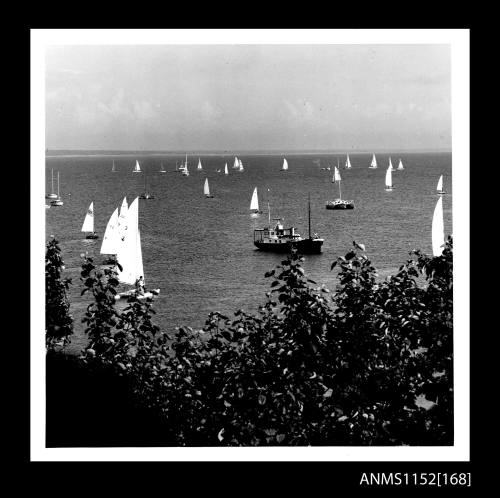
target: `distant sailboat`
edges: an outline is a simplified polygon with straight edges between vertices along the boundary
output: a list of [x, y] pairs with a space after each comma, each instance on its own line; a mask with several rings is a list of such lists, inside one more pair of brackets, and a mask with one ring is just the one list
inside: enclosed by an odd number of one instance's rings
[[58, 195], [54, 193], [53, 169], [51, 169], [51, 193], [46, 195], [46, 198], [49, 199], [57, 199]]
[[250, 206], [250, 211], [257, 214], [262, 213], [259, 209], [258, 195], [257, 191], [257, 187], [255, 187], [252, 196]]
[[115, 297], [116, 300], [133, 296], [139, 299], [149, 298], [159, 293], [160, 289], [156, 289], [147, 293], [144, 288], [145, 281], [139, 225], [138, 202], [139, 198], [137, 196], [127, 210], [127, 231], [120, 243], [118, 248], [117, 259], [122, 268], [117, 270], [119, 282], [135, 286], [136, 287], [128, 291], [119, 293]]
[[345, 169], [351, 169], [352, 167], [350, 161], [348, 153], [347, 156], [346, 162], [344, 168]]
[[244, 171], [244, 169], [241, 159], [237, 160], [239, 161], [239, 170], [240, 172]]
[[114, 160], [113, 159], [112, 166], [112, 170], [110, 171], [115, 172], [116, 172], [116, 169]]
[[119, 208], [116, 208], [112, 214], [108, 222], [104, 233], [103, 240], [100, 251], [101, 254], [110, 254], [115, 255], [117, 254], [120, 241], [120, 238], [118, 230], [118, 216]]
[[140, 165], [138, 161], [136, 159], [135, 165], [133, 171], [135, 173], [140, 173], [141, 171]]
[[369, 168], [370, 169], [376, 169], [377, 167], [377, 163], [376, 159], [375, 154], [373, 154], [371, 164]]
[[144, 192], [138, 197], [141, 199], [150, 200], [148, 199], [153, 199], [155, 198], [154, 195], [149, 192], [147, 188], [147, 176], [145, 173], [144, 178]]
[[393, 190], [392, 177], [392, 170], [391, 165], [389, 165], [386, 172], [385, 181], [386, 191], [391, 191]]
[[286, 159], [287, 158], [284, 158], [283, 163], [281, 170], [282, 171], [287, 171], [288, 169], [288, 163]]
[[208, 179], [207, 177], [204, 184], [204, 193], [205, 197], [209, 198], [213, 198], [213, 195], [210, 194]]
[[339, 170], [339, 166], [334, 167], [334, 174], [332, 178], [332, 183], [338, 183], [339, 189], [339, 198], [335, 199], [326, 203], [326, 209], [332, 209], [336, 210], [341, 209], [354, 209], [354, 202], [351, 200], [342, 200], [341, 195], [341, 178]]
[[227, 163], [225, 163], [225, 167], [224, 172], [225, 175], [228, 175], [228, 168]]
[[434, 256], [440, 256], [443, 250], [444, 240], [444, 229], [443, 212], [442, 197], [440, 197], [437, 202], [435, 208], [432, 221], [432, 248]]
[[404, 170], [403, 164], [401, 159], [400, 157], [398, 165], [397, 170], [402, 171], [400, 170]]
[[57, 198], [51, 201], [51, 206], [63, 206], [63, 202], [61, 198], [60, 197], [60, 193], [59, 186], [60, 188], [59, 176], [59, 172], [58, 170], [57, 181]]
[[395, 171], [395, 169], [392, 164], [391, 157], [389, 157], [389, 169], [390, 167], [391, 171]]
[[239, 161], [238, 157], [235, 157], [234, 163], [233, 165], [233, 169], [239, 169]]
[[161, 167], [159, 171], [161, 173], [166, 173], [166, 171], [163, 165], [163, 162], [161, 162]]
[[441, 175], [438, 181], [437, 187], [437, 191], [439, 195], [441, 195], [445, 194], [445, 191], [443, 189], [443, 175]]
[[188, 166], [187, 157], [187, 153], [186, 156], [185, 162], [182, 168], [180, 168], [182, 171], [182, 175], [185, 176], [189, 176]]
[[199, 163], [198, 161], [197, 169], [198, 171], [202, 170], [202, 166], [200, 158], [199, 159]]
[[87, 232], [86, 239], [96, 239], [99, 237], [94, 230], [94, 220], [93, 201], [92, 201], [87, 211], [82, 227], [81, 232]]

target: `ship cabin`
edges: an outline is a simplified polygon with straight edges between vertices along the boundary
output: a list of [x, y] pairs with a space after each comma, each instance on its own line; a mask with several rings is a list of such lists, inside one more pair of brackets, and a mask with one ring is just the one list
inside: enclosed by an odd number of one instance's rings
[[281, 218], [276, 218], [277, 222], [273, 228], [268, 227], [261, 229], [254, 229], [254, 242], [269, 243], [288, 243], [288, 242], [300, 239], [300, 234], [296, 233], [294, 227], [284, 228], [281, 222]]

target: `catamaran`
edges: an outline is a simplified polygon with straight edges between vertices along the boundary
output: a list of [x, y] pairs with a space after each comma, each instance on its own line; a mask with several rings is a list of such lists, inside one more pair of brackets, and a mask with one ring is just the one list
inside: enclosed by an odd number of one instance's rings
[[347, 156], [346, 162], [344, 168], [345, 169], [351, 169], [352, 167], [350, 161], [348, 153]]
[[376, 169], [377, 167], [377, 163], [376, 159], [375, 154], [373, 154], [371, 163], [369, 169]]
[[400, 170], [404, 170], [403, 164], [401, 159], [400, 157], [398, 165], [397, 170], [402, 171]]
[[443, 175], [441, 175], [438, 181], [437, 187], [437, 191], [439, 195], [441, 195], [445, 194], [445, 191], [443, 189]]
[[258, 194], [257, 191], [257, 187], [255, 187], [252, 196], [250, 206], [250, 211], [254, 213], [259, 214], [263, 212], [259, 210]]
[[60, 187], [59, 176], [59, 172], [58, 170], [57, 181], [57, 198], [51, 201], [51, 206], [63, 206], [63, 202], [60, 196], [60, 192], [59, 187]]
[[202, 170], [202, 166], [200, 158], [199, 159], [199, 163], [198, 161], [197, 169], [198, 171]]
[[281, 170], [282, 171], [287, 171], [288, 169], [288, 163], [286, 159], [287, 158], [284, 158], [283, 163]]
[[386, 191], [391, 191], [393, 190], [392, 177], [392, 167], [390, 164], [387, 169], [385, 177], [385, 181]]
[[135, 173], [140, 173], [141, 171], [139, 162], [136, 159], [135, 165], [133, 171]]
[[127, 210], [127, 231], [120, 243], [118, 248], [117, 259], [122, 269], [117, 268], [118, 278], [119, 282], [135, 286], [135, 288], [129, 290], [115, 295], [115, 300], [130, 297], [135, 297], [142, 300], [158, 294], [161, 289], [156, 289], [152, 291], [146, 291], [144, 287], [145, 281], [139, 225], [139, 217], [138, 213], [139, 199], [137, 196]]
[[204, 184], [204, 194], [206, 198], [213, 198], [213, 195], [210, 194], [208, 179], [207, 177]]
[[92, 201], [87, 211], [82, 227], [81, 231], [87, 233], [86, 238], [89, 239], [96, 239], [99, 237], [94, 230], [94, 220], [93, 201]]
[[46, 195], [46, 198], [49, 199], [57, 199], [58, 195], [54, 193], [54, 186], [53, 169], [51, 169], [51, 193]]
[[339, 166], [334, 167], [334, 173], [332, 179], [332, 183], [338, 183], [339, 189], [339, 198], [335, 199], [332, 201], [328, 201], [326, 205], [326, 209], [338, 210], [339, 209], [354, 209], [354, 202], [351, 200], [342, 200], [341, 195], [341, 178], [339, 170]]
[[432, 221], [432, 248], [434, 256], [440, 256], [443, 250], [444, 240], [444, 229], [443, 212], [442, 197], [439, 197], [437, 202], [435, 208]]

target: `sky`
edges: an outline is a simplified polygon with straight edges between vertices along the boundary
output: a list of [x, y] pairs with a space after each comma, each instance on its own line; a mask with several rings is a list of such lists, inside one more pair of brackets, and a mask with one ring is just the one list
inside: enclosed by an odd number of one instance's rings
[[46, 148], [59, 149], [211, 151], [320, 150], [414, 150], [451, 149], [451, 58], [449, 45], [211, 45], [63, 45], [47, 47], [45, 65]]

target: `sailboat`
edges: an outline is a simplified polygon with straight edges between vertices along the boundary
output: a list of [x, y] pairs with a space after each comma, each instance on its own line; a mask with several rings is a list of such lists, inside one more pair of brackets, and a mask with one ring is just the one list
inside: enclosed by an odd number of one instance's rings
[[339, 166], [334, 167], [334, 174], [332, 178], [332, 183], [338, 183], [339, 189], [339, 198], [335, 199], [332, 201], [328, 201], [326, 205], [326, 209], [338, 210], [339, 209], [354, 209], [354, 202], [351, 200], [342, 200], [341, 195], [341, 178], [339, 170]]
[[398, 165], [397, 170], [402, 171], [400, 170], [404, 170], [403, 164], [401, 159], [400, 157]]
[[250, 211], [257, 214], [261, 214], [263, 212], [259, 210], [258, 194], [257, 191], [257, 187], [255, 187], [252, 196], [250, 206]]
[[183, 176], [189, 176], [188, 165], [187, 159], [187, 155], [186, 153], [186, 157], [184, 165], [180, 168], [181, 171]]
[[441, 195], [445, 194], [445, 191], [443, 189], [443, 175], [441, 175], [438, 181], [437, 187], [437, 191], [439, 195]]
[[345, 169], [351, 169], [352, 167], [350, 161], [348, 153], [347, 156], [346, 162], [344, 168]]
[[112, 168], [111, 172], [116, 172], [116, 169], [114, 159], [112, 162]]
[[51, 205], [54, 206], [62, 206], [63, 204], [63, 202], [61, 198], [60, 197], [60, 193], [59, 186], [60, 188], [59, 177], [59, 172], [58, 170], [57, 181], [57, 198], [51, 201]]
[[375, 154], [373, 154], [371, 163], [369, 169], [376, 169], [377, 167], [377, 163], [376, 159]]
[[237, 160], [239, 161], [239, 165], [238, 169], [240, 172], [244, 171], [244, 169], [241, 159]]
[[126, 197], [124, 197], [119, 212], [117, 230], [119, 240], [123, 240], [125, 236], [127, 229], [127, 220], [128, 206], [127, 202]]
[[53, 174], [53, 169], [51, 169], [51, 193], [46, 195], [46, 198], [49, 199], [57, 199], [58, 195], [54, 193], [54, 189]]
[[198, 171], [202, 170], [202, 166], [200, 158], [199, 159], [199, 163], [198, 161], [197, 169]]
[[208, 179], [207, 177], [204, 184], [204, 194], [206, 198], [213, 198], [213, 195], [210, 194]]
[[233, 165], [233, 169], [239, 169], [239, 160], [237, 156], [235, 156], [234, 164]]
[[287, 171], [288, 169], [288, 163], [286, 159], [287, 158], [284, 158], [283, 163], [281, 170], [282, 171]]
[[115, 255], [117, 254], [120, 241], [120, 237], [118, 229], [119, 225], [118, 216], [119, 208], [116, 208], [112, 214], [108, 222], [104, 233], [103, 240], [100, 250], [100, 254], [110, 254]]
[[117, 268], [118, 278], [119, 282], [135, 286], [135, 288], [129, 290], [115, 295], [115, 300], [130, 297], [135, 297], [142, 300], [158, 294], [161, 290], [157, 289], [148, 292], [144, 290], [145, 281], [139, 225], [139, 216], [138, 212], [139, 200], [137, 196], [129, 207], [127, 213], [127, 232], [120, 243], [118, 248], [117, 259], [122, 269]]
[[161, 173], [166, 173], [166, 171], [163, 165], [163, 162], [161, 162], [161, 167], [159, 171]]
[[86, 239], [96, 239], [99, 237], [94, 230], [94, 221], [93, 200], [89, 206], [83, 223], [81, 231], [83, 232], [87, 232]]
[[154, 195], [149, 192], [147, 188], [147, 176], [145, 173], [144, 178], [144, 192], [138, 197], [141, 199], [150, 200], [148, 199], [153, 199], [155, 198]]
[[389, 169], [390, 167], [391, 171], [395, 171], [395, 169], [392, 164], [391, 157], [389, 157]]
[[228, 175], [228, 168], [227, 163], [225, 163], [225, 167], [224, 172], [225, 175]]
[[443, 250], [443, 246], [445, 242], [444, 237], [444, 229], [443, 212], [442, 197], [439, 197], [435, 207], [432, 222], [432, 250], [434, 256], [440, 256]]
[[141, 171], [139, 162], [136, 159], [135, 165], [133, 171], [135, 173], [140, 173]]
[[392, 177], [392, 169], [391, 165], [389, 165], [386, 172], [385, 181], [386, 191], [391, 191], [393, 190]]

